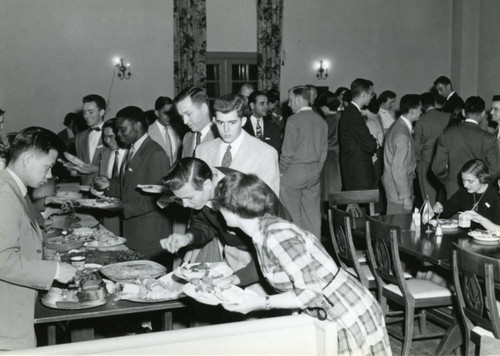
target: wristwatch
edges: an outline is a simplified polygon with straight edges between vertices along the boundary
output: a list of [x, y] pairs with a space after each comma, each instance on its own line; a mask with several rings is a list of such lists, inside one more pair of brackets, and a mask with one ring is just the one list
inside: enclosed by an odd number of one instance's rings
[[270, 298], [271, 297], [267, 296], [265, 298], [265, 305], [264, 309], [266, 310], [270, 310], [271, 309]]

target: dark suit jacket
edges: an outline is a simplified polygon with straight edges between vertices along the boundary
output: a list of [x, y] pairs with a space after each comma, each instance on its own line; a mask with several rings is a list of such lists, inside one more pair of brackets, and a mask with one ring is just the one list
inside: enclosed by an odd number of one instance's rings
[[447, 126], [450, 120], [450, 115], [435, 109], [431, 109], [420, 117], [415, 126], [414, 131], [414, 144], [417, 163], [427, 163], [429, 166], [434, 156], [438, 138]]
[[149, 250], [154, 254], [163, 252], [158, 240], [167, 236], [172, 232], [169, 218], [164, 214], [156, 204], [157, 197], [147, 194], [136, 188], [137, 184], [162, 184], [162, 178], [168, 174], [170, 168], [169, 160], [161, 146], [148, 136], [134, 155], [126, 171], [122, 173], [121, 180], [115, 179], [110, 180], [109, 195], [120, 197], [123, 205], [123, 228], [124, 236], [127, 240], [127, 247], [149, 254], [144, 250]]
[[[187, 157], [194, 157], [193, 147], [196, 137], [196, 133], [189, 131], [185, 135], [183, 139], [182, 158]], [[200, 143], [204, 143], [219, 137], [218, 131], [216, 125], [212, 124], [210, 130]]]
[[[281, 148], [281, 133], [280, 128], [265, 118], [263, 118], [264, 136], [261, 140], [275, 148], [279, 155]], [[243, 128], [251, 135], [255, 137], [256, 135], [254, 131], [252, 123], [250, 118], [248, 118]]]
[[[101, 159], [101, 155], [104, 149], [104, 146], [102, 140], [102, 135], [98, 142], [94, 155], [92, 158], [89, 155], [89, 138], [90, 130], [85, 130], [76, 134], [75, 139], [76, 156], [85, 162], [93, 165], [98, 166]], [[81, 175], [80, 180], [82, 185], [92, 185], [93, 178], [97, 176], [97, 172], [96, 174]]]
[[476, 124], [468, 122], [463, 122], [458, 125], [446, 128], [439, 138], [434, 159], [431, 167], [434, 174], [445, 186], [446, 190], [446, 194], [448, 198], [459, 189], [459, 180], [461, 183], [461, 177], [459, 177], [459, 173], [465, 163], [473, 159], [482, 159], [488, 167], [492, 175], [496, 173], [497, 151], [496, 138], [494, 134], [488, 132], [482, 129]]
[[377, 149], [377, 142], [370, 133], [363, 117], [360, 112], [354, 104], [350, 103], [343, 113], [339, 123], [340, 152], [343, 186], [343, 190], [354, 190], [371, 189], [375, 188], [376, 182], [372, 157]]
[[42, 261], [42, 234], [40, 229], [37, 225], [35, 216], [31, 211], [22, 195], [19, 187], [7, 170], [3, 170], [0, 174], [0, 349], [22, 349], [36, 346], [36, 341], [33, 324], [35, 303], [37, 296], [37, 289], [49, 290], [56, 272], [56, 261]]
[[442, 109], [443, 112], [451, 113], [452, 114], [454, 113], [456, 109], [462, 109], [464, 106], [464, 102], [462, 98], [455, 92], [454, 92], [452, 96], [446, 101]]

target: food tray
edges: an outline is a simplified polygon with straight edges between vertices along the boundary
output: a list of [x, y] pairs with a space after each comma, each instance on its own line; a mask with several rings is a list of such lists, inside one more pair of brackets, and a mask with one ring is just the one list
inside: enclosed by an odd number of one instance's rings
[[100, 269], [100, 273], [109, 279], [118, 282], [132, 282], [138, 279], [155, 278], [162, 276], [166, 273], [166, 268], [163, 266], [155, 262], [146, 260], [139, 260], [135, 261], [123, 262], [105, 266]]

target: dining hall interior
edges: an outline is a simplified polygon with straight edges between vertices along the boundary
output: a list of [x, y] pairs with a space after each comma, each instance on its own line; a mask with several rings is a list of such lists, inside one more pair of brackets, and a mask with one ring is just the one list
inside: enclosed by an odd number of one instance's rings
[[[500, 121], [500, 2], [491, 0], [42, 0], [0, 0], [0, 349], [20, 354], [84, 353], [249, 354], [498, 354], [500, 327], [497, 299], [500, 276], [500, 149], [498, 125]], [[461, 103], [448, 111], [451, 96], [460, 96]], [[67, 132], [65, 148], [53, 137]]]

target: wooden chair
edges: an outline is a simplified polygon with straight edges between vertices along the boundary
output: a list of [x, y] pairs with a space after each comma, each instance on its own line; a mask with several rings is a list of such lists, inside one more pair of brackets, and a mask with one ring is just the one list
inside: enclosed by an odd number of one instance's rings
[[373, 189], [371, 190], [366, 190], [344, 191], [340, 192], [330, 193], [329, 197], [329, 201], [330, 207], [336, 207], [339, 205], [347, 205], [345, 211], [351, 214], [353, 218], [364, 216], [366, 215], [360, 207], [359, 204], [368, 204], [369, 208], [369, 215], [374, 217], [375, 213], [375, 203], [379, 203], [379, 189]]
[[[341, 267], [345, 269], [349, 273], [355, 276], [363, 285], [369, 289], [376, 289], [376, 282], [370, 267], [366, 262], [366, 258], [364, 256], [364, 251], [356, 251], [353, 241], [352, 234], [352, 221], [350, 213], [335, 208], [328, 209], [328, 216], [330, 233], [334, 250], [335, 256]], [[364, 263], [360, 262], [364, 260]]]
[[500, 291], [500, 260], [483, 256], [467, 250], [455, 244], [455, 248], [452, 252], [452, 258], [453, 280], [458, 301], [459, 311], [463, 321], [466, 333], [465, 338], [465, 346], [466, 354], [469, 354], [470, 340], [474, 341], [472, 330], [477, 326], [490, 332], [495, 339], [500, 339], [500, 317], [496, 297], [496, 292]]
[[[381, 222], [371, 217], [367, 217], [366, 238], [368, 253], [368, 260], [371, 264], [377, 283], [378, 289], [377, 293], [386, 317], [393, 314], [388, 312], [387, 300], [404, 307], [404, 336], [396, 334], [392, 336], [403, 341], [402, 355], [408, 355], [412, 340], [417, 340], [435, 338], [441, 338], [445, 334], [426, 334], [425, 329], [426, 318], [425, 309], [448, 306], [452, 304], [452, 296], [450, 290], [429, 280], [413, 279], [406, 280], [401, 264], [398, 243], [401, 239], [401, 227]], [[413, 336], [414, 320], [416, 316], [420, 317], [419, 323], [420, 331], [419, 335]]]

